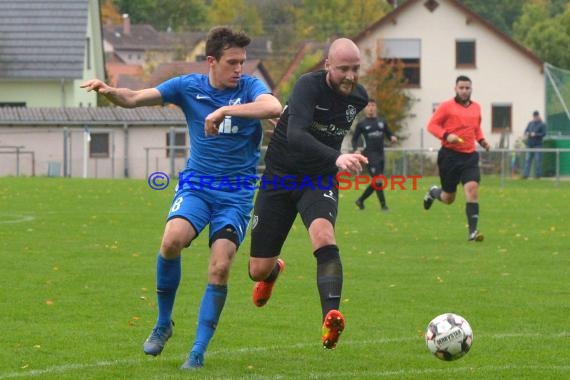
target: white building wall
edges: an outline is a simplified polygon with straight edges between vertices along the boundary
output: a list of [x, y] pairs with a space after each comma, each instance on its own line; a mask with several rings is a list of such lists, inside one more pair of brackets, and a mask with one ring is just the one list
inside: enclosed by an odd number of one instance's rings
[[[88, 178], [123, 178], [125, 174], [125, 165], [128, 165], [128, 174], [130, 178], [146, 178], [151, 172], [160, 171], [171, 175], [171, 160], [165, 155], [166, 137], [170, 130], [170, 126], [128, 126], [128, 160], [125, 160], [125, 129], [121, 126], [89, 125], [89, 133], [109, 133], [109, 157], [94, 158], [89, 156], [89, 145], [85, 145], [84, 127], [68, 127], [68, 146], [67, 169], [72, 177], [83, 177], [85, 173]], [[56, 173], [52, 171], [52, 175], [60, 176], [64, 175], [64, 127], [58, 126], [33, 127], [17, 126], [2, 126], [0, 130], [0, 177], [9, 175], [40, 176], [47, 176], [54, 164], [60, 169]], [[185, 168], [186, 157], [175, 157], [174, 162], [174, 175]], [[29, 153], [23, 153], [17, 158], [14, 148], [5, 148], [8, 146], [21, 146], [21, 152], [33, 152], [33, 156]], [[175, 131], [187, 133], [185, 127], [176, 126]], [[146, 148], [160, 148], [148, 150], [148, 168]]]
[[[500, 134], [491, 133], [491, 108], [493, 104], [512, 104], [513, 131], [511, 141], [522, 135], [527, 122], [531, 119], [532, 111], [538, 110], [544, 115], [544, 76], [541, 67], [486, 27], [472, 20], [468, 22], [467, 15], [445, 0], [439, 0], [440, 5], [433, 13], [424, 7], [422, 1], [408, 8], [397, 17], [393, 23], [386, 23], [361, 41], [360, 46], [363, 52], [369, 51], [377, 53], [378, 39], [411, 38], [421, 39], [421, 88], [408, 90], [417, 101], [412, 108], [403, 134], [409, 136], [402, 146], [413, 148], [422, 147], [439, 147], [439, 142], [424, 130], [432, 113], [433, 105], [454, 96], [455, 79], [459, 75], [466, 75], [473, 80], [473, 92], [472, 99], [480, 103], [482, 110], [482, 127], [486, 136], [493, 146], [499, 143]], [[476, 41], [476, 68], [460, 69], [455, 68], [455, 41], [464, 39]], [[363, 72], [367, 69], [373, 59], [368, 58], [363, 61]]]

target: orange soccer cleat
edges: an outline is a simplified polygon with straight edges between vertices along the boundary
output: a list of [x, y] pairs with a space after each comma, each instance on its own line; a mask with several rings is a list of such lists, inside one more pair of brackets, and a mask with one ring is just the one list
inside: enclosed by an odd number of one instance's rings
[[[262, 307], [267, 303], [271, 296], [272, 290], [278, 277], [274, 281], [270, 282], [264, 281], [259, 281], [255, 283], [253, 290], [253, 303], [258, 307]], [[277, 264], [279, 267], [279, 274], [285, 269], [285, 263], [281, 258], [277, 259]]]
[[343, 316], [340, 311], [336, 310], [330, 310], [327, 314], [324, 320], [322, 328], [322, 337], [323, 347], [327, 349], [334, 349], [339, 339], [341, 334], [345, 327], [345, 320]]

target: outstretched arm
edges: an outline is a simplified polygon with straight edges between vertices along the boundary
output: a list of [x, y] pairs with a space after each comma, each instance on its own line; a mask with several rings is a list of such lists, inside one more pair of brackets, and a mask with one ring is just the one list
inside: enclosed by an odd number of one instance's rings
[[116, 105], [126, 108], [133, 108], [143, 106], [163, 105], [162, 97], [159, 91], [155, 88], [149, 88], [137, 91], [126, 88], [117, 88], [109, 86], [99, 79], [94, 79], [83, 83], [79, 87], [84, 88], [88, 91], [95, 91], [102, 95]]

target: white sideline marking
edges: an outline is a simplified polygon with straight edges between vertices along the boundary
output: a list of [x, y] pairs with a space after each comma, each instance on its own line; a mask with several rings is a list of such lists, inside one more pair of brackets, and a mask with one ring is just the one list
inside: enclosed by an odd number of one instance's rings
[[35, 219], [35, 216], [29, 215], [7, 214], [3, 213], [1, 214], [0, 215], [0, 224], [13, 224], [18, 223], [27, 222], [31, 221]]
[[547, 370], [570, 371], [570, 366], [550, 366], [528, 365], [505, 365], [503, 366], [460, 367], [452, 367], [436, 369], [437, 368], [413, 369], [408, 369], [388, 371], [359, 371], [356, 375], [353, 371], [341, 373], [343, 372], [315, 374], [309, 374], [310, 378], [347, 378], [363, 376], [383, 377], [406, 376], [413, 375], [418, 376], [432, 374], [467, 373], [477, 375], [493, 372], [499, 372], [511, 370]]
[[[547, 365], [506, 365], [502, 366], [458, 367], [441, 368], [409, 369], [381, 371], [358, 371], [357, 376], [366, 376], [384, 377], [410, 375], [420, 375], [438, 373], [450, 373], [475, 372], [473, 373], [497, 372], [511, 370], [547, 370], [570, 371], [570, 365], [563, 366]], [[91, 363], [81, 363], [61, 365], [28, 371], [24, 369], [17, 372], [0, 372], [0, 379], [5, 379], [23, 377], [32, 377], [90, 368], [119, 366], [144, 364], [150, 361], [141, 359], [129, 359], [102, 361], [98, 361]], [[235, 350], [229, 349], [221, 349], [208, 351], [208, 356], [214, 356], [230, 354], [244, 354], [287, 349], [294, 350], [316, 345], [313, 343], [301, 343], [287, 346], [275, 346], [247, 347]], [[558, 334], [545, 335], [539, 334], [498, 334], [489, 336], [483, 334], [482, 339], [507, 339], [516, 338], [539, 339], [566, 338], [570, 336], [569, 332], [564, 331]], [[388, 344], [409, 341], [420, 341], [424, 339], [419, 336], [398, 338], [387, 338], [376, 340], [356, 341], [344, 340], [342, 346]], [[342, 373], [311, 373], [306, 375], [311, 378], [345, 378], [354, 377], [354, 371]]]

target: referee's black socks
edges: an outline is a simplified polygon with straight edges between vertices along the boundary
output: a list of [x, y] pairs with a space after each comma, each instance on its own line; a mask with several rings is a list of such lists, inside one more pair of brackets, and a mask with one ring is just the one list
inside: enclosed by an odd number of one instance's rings
[[466, 205], [466, 212], [469, 229], [469, 232], [472, 233], [477, 230], [477, 226], [479, 214], [479, 204], [477, 203], [471, 202], [467, 202]]

